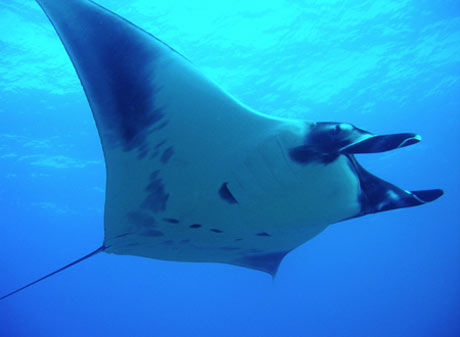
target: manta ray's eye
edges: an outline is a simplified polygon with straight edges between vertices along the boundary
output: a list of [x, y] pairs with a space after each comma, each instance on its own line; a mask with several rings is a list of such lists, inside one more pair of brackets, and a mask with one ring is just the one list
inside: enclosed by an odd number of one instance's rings
[[336, 126], [335, 124], [335, 128], [334, 126], [330, 131], [331, 134], [336, 135], [340, 133], [341, 131], [341, 127], [338, 123]]

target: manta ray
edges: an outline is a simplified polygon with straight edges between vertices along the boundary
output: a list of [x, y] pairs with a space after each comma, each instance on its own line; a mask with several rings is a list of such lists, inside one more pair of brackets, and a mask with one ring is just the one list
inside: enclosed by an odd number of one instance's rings
[[419, 135], [411, 133], [376, 135], [347, 123], [325, 122], [273, 117], [254, 110], [239, 101], [206, 77], [185, 57], [159, 39], [114, 13], [89, 0], [36, 0], [54, 27], [75, 68], [93, 113], [103, 150], [107, 175], [104, 214], [104, 239], [101, 247], [72, 263], [0, 298], [5, 298], [100, 252], [175, 261], [212, 262], [242, 266], [275, 275], [282, 260], [289, 252], [319, 234], [331, 224], [372, 213], [420, 205], [433, 201], [443, 194], [442, 189], [407, 191], [378, 178], [364, 169], [355, 158], [356, 154], [383, 152], [415, 144], [421, 140]]

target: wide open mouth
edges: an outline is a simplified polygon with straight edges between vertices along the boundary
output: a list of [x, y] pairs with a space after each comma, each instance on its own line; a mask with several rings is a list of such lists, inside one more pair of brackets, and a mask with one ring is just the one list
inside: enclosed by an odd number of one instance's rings
[[394, 209], [415, 206], [436, 200], [443, 195], [443, 190], [437, 189], [410, 191], [404, 190], [373, 175], [363, 168], [355, 158], [355, 154], [375, 153], [384, 152], [415, 144], [421, 141], [421, 136], [414, 133], [403, 133], [384, 135], [376, 135], [348, 124], [327, 122], [325, 123], [318, 123], [309, 129], [303, 144], [289, 149], [289, 155], [292, 160], [301, 165], [307, 165], [313, 163], [320, 163], [328, 165], [335, 161], [340, 155], [345, 155], [349, 160], [350, 166], [359, 179], [361, 191], [358, 198], [361, 205], [361, 212], [356, 216]]
[[357, 216], [384, 211], [421, 205], [436, 200], [444, 194], [443, 190], [439, 189], [435, 189], [412, 191], [405, 190], [379, 178], [369, 172], [361, 166], [353, 154], [347, 154], [351, 164], [358, 177], [360, 182], [361, 192], [359, 196], [359, 201], [361, 205], [361, 211]]

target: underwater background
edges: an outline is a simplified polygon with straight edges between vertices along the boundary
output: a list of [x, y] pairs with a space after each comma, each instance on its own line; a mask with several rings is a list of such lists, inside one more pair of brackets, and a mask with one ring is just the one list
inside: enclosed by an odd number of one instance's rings
[[[245, 1], [241, 0], [196, 1], [101, 0], [97, 2], [147, 30], [188, 57], [202, 71], [248, 105], [264, 113], [323, 121], [348, 122], [377, 134], [417, 131], [424, 138], [420, 144], [386, 153], [359, 155], [358, 160], [371, 172], [407, 190], [443, 188], [446, 195], [435, 202], [419, 207], [381, 213], [331, 225], [326, 231], [289, 254], [282, 263], [274, 282], [268, 274], [225, 264], [168, 262], [131, 256], [99, 254], [51, 278], [0, 302], [0, 337], [109, 336], [418, 336], [460, 336], [460, 0], [345, 1], [333, 0], [300, 1], [286, 0]], [[0, 11], [0, 296], [40, 277], [96, 249], [102, 244], [105, 171], [101, 147], [89, 106], [69, 58], [47, 18], [33, 0], [1, 0]]]

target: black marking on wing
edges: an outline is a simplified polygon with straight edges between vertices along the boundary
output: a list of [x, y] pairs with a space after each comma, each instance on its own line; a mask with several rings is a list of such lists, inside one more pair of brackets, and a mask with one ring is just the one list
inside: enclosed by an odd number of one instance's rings
[[164, 185], [162, 180], [158, 177], [159, 171], [157, 170], [151, 174], [150, 181], [149, 185], [145, 189], [148, 193], [147, 197], [142, 204], [142, 207], [150, 210], [155, 213], [160, 211], [164, 211], [166, 209], [167, 201], [169, 197], [169, 193], [166, 193]]
[[210, 229], [210, 231], [217, 233], [223, 233], [223, 231], [218, 229]]
[[162, 140], [158, 143], [155, 145], [155, 149], [158, 149], [166, 143], [167, 141], [168, 140], [164, 139]]
[[163, 140], [156, 144], [152, 152], [150, 157], [153, 159], [154, 158], [158, 156], [161, 150], [161, 147], [166, 143], [166, 139], [163, 139]]
[[132, 224], [136, 233], [139, 233], [145, 236], [152, 237], [160, 237], [164, 235], [163, 233], [156, 228], [157, 224], [155, 218], [145, 212], [139, 211], [129, 212], [127, 215], [127, 219], [128, 223]]
[[[157, 57], [157, 49], [145, 41], [145, 37], [140, 35], [138, 30], [131, 26], [127, 26], [123, 29], [119, 29], [123, 22], [120, 18], [108, 15], [101, 11], [85, 11], [83, 16], [78, 16], [86, 22], [78, 24], [85, 27], [84, 40], [79, 35], [65, 34], [66, 44], [72, 46], [70, 54], [83, 78], [82, 82], [88, 94], [89, 101], [97, 107], [105, 127], [114, 131], [118, 136], [112, 138], [112, 142], [117, 143], [121, 138], [124, 151], [129, 151], [135, 148], [141, 148], [146, 146], [146, 138], [150, 127], [161, 119], [164, 114], [161, 110], [154, 108], [155, 88], [147, 81], [146, 74], [151, 75], [151, 69], [147, 69]], [[105, 99], [110, 96], [110, 100]]]
[[147, 138], [157, 124], [166, 114], [156, 107], [155, 101], [157, 88], [153, 85], [153, 66], [161, 56], [168, 53], [163, 46], [173, 50], [161, 41], [117, 15], [90, 1], [43, 1], [39, 3], [53, 24], [69, 55], [76, 69], [95, 117], [104, 146], [120, 147], [125, 151], [138, 150], [141, 156], [145, 155], [148, 147]]
[[[97, 105], [105, 128], [112, 130], [117, 136], [111, 138], [111, 143], [115, 145], [122, 145], [124, 151], [130, 151], [136, 148], [145, 151], [148, 146], [146, 139], [153, 125], [163, 118], [164, 112], [160, 109], [154, 109], [155, 88], [150, 85], [146, 85], [145, 73], [149, 71], [146, 67], [139, 69], [139, 62], [147, 65], [155, 56], [142, 50], [137, 52], [138, 62], [133, 62], [131, 53], [126, 47], [133, 49], [138, 47], [134, 44], [129, 47], [129, 37], [122, 38], [125, 46], [121, 49], [109, 40], [99, 51], [98, 57], [105, 63], [105, 71], [112, 74], [105, 77], [109, 79], [104, 86], [98, 74], [94, 74], [95, 78], [87, 80], [97, 85], [91, 85], [89, 100]], [[98, 98], [111, 97], [111, 101], [98, 102]], [[104, 37], [115, 35], [108, 31]], [[101, 23], [98, 27], [105, 27]], [[79, 60], [79, 55], [74, 57]]]
[[167, 163], [170, 159], [174, 153], [173, 147], [169, 146], [171, 147], [166, 148], [163, 152], [162, 156], [161, 156], [160, 160], [163, 164], [167, 164]]
[[151, 159], [155, 158], [159, 155], [160, 151], [158, 150], [154, 150], [151, 155], [150, 157]]
[[268, 233], [264, 232], [260, 232], [255, 235], [265, 237], [269, 237], [272, 236]]
[[188, 227], [195, 229], [200, 228], [203, 226], [200, 224], [193, 224]]
[[141, 146], [138, 150], [137, 155], [137, 159], [142, 159], [146, 157], [149, 151], [149, 148], [146, 146], [142, 147]]
[[228, 187], [228, 183], [226, 182], [224, 182], [221, 186], [219, 190], [219, 193], [220, 197], [228, 203], [231, 204], [237, 204], [238, 202], [234, 197], [230, 191]]

